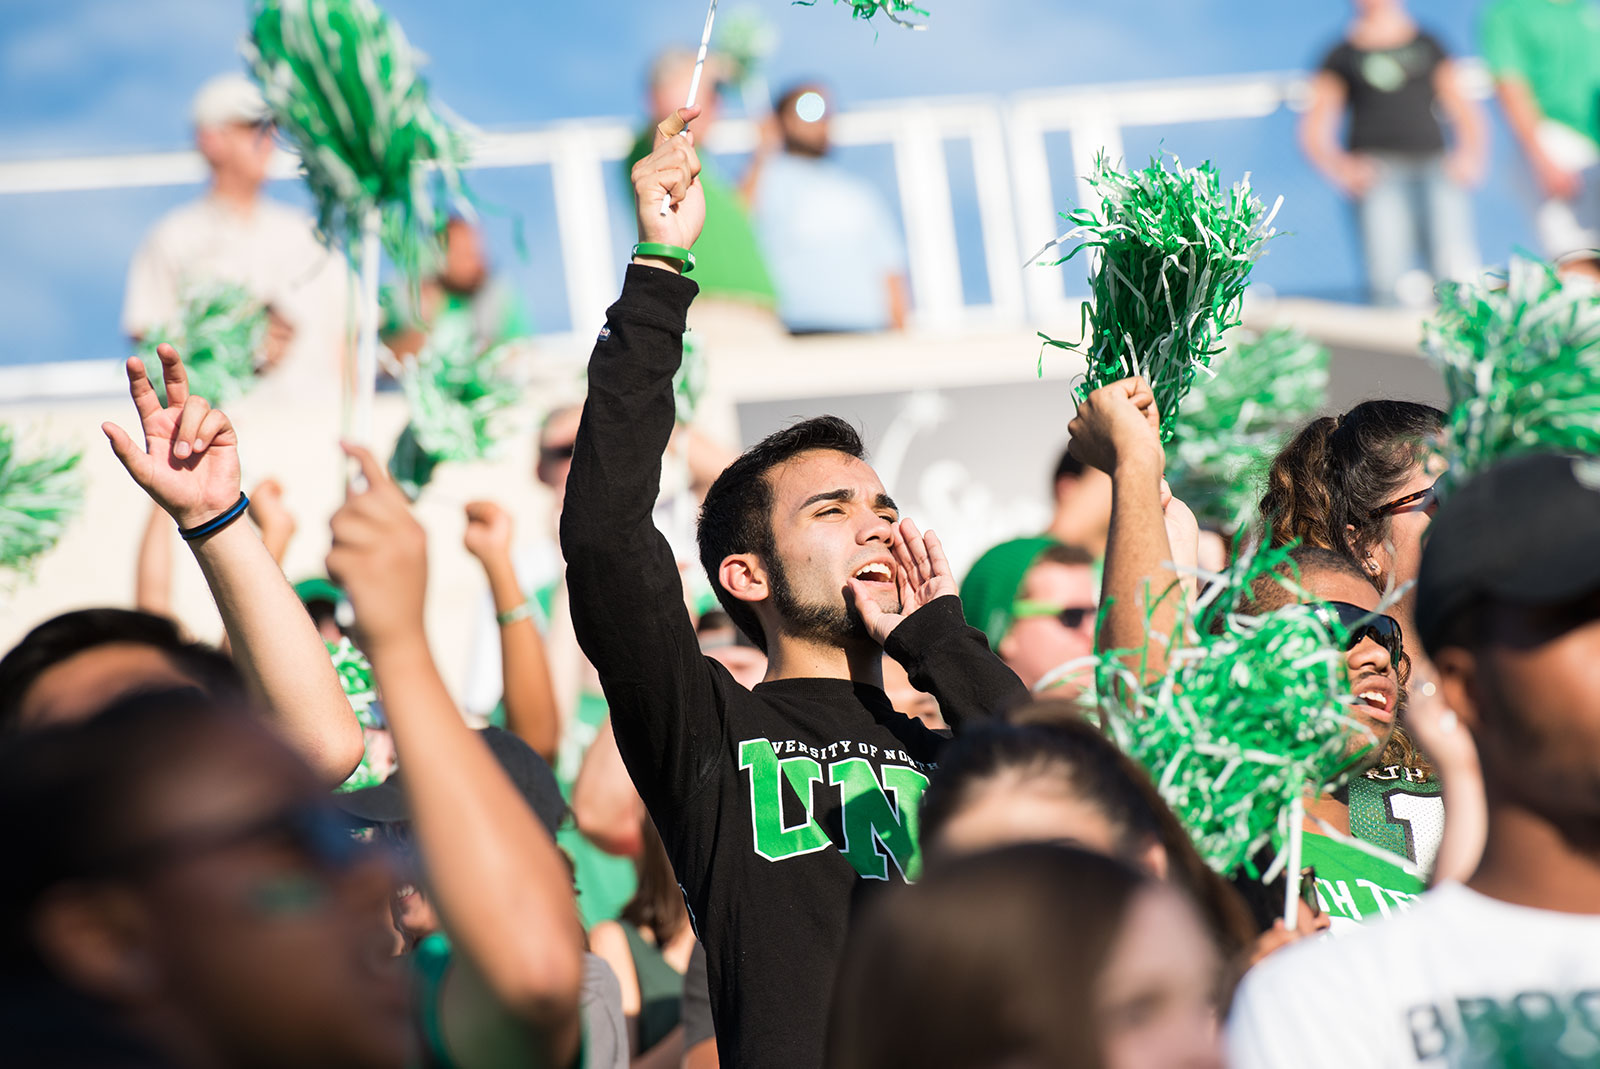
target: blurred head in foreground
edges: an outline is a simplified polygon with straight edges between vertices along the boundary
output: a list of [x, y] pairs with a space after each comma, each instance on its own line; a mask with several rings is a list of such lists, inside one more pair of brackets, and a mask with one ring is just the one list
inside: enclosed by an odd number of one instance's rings
[[1188, 893], [1200, 910], [1219, 950], [1231, 959], [1253, 942], [1256, 932], [1247, 910], [1229, 885], [1203, 862], [1182, 826], [1143, 770], [1066, 700], [1036, 702], [1009, 713], [1007, 721], [964, 733], [946, 750], [923, 798], [921, 829], [923, 850], [930, 869], [957, 857], [1008, 844], [1027, 842], [1067, 843], [1116, 858], [1158, 880], [1166, 881]]
[[189, 690], [129, 697], [82, 723], [43, 728], [7, 742], [0, 754], [0, 832], [10, 848], [0, 887], [0, 986], [42, 1007], [35, 1015], [12, 1014], [0, 1043], [14, 1051], [19, 1029], [33, 1050], [65, 1047], [57, 1064], [78, 1064], [73, 1046], [90, 1033], [121, 1036], [180, 1065], [401, 1067], [410, 1053], [408, 986], [394, 958], [387, 906], [391, 877], [379, 854], [356, 843], [313, 772], [255, 719]]
[[[1447, 707], [1455, 711], [1477, 745], [1490, 812], [1491, 848], [1498, 833], [1541, 844], [1554, 856], [1571, 856], [1552, 848], [1557, 836], [1573, 848], [1591, 852], [1600, 846], [1600, 553], [1600, 458], [1542, 454], [1502, 462], [1475, 477], [1448, 497], [1423, 556], [1416, 600], [1419, 635], [1437, 670]], [[1529, 823], [1555, 830], [1556, 836], [1529, 836]]]
[[1001, 1066], [1061, 1069], [1163, 1069], [1222, 1066], [1216, 1005], [1218, 958], [1194, 909], [1180, 892], [1114, 858], [1064, 845], [1033, 843], [968, 856], [930, 870], [922, 881], [882, 894], [865, 913], [851, 939], [836, 988], [829, 1065], [840, 1069], [935, 1064], [953, 1069]]
[[95, 608], [64, 613], [38, 625], [0, 659], [0, 737], [20, 730], [81, 720], [123, 696], [153, 690], [193, 687], [226, 701], [242, 698], [244, 685], [229, 657], [210, 646], [187, 639], [170, 618], [121, 608]]

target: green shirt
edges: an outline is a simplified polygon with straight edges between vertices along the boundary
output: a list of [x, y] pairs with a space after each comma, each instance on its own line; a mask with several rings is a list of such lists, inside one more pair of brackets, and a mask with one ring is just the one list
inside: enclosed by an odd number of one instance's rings
[[1385, 860], [1327, 836], [1307, 832], [1303, 838], [1302, 865], [1314, 868], [1319, 902], [1323, 911], [1333, 919], [1335, 929], [1355, 923], [1377, 919], [1407, 908], [1426, 889], [1422, 878], [1406, 866], [1403, 858], [1392, 856], [1392, 860]]
[[1496, 0], [1484, 14], [1481, 32], [1483, 54], [1495, 78], [1514, 76], [1526, 82], [1544, 115], [1600, 142], [1600, 6], [1592, 0]]
[[[701, 235], [694, 245], [696, 264], [692, 276], [704, 297], [735, 299], [768, 308], [776, 308], [776, 293], [760, 250], [754, 227], [736, 190], [715, 172], [708, 159], [702, 156], [703, 167], [699, 177], [706, 201], [706, 221]], [[650, 152], [654, 136], [654, 127], [646, 130], [635, 143], [627, 161], [628, 169]]]

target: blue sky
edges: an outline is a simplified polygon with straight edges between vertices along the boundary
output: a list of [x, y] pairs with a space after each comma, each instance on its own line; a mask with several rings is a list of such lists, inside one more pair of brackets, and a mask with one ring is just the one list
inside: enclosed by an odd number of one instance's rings
[[[927, 0], [934, 14], [923, 34], [861, 24], [825, 0], [810, 8], [771, 0], [724, 0], [724, 11], [756, 4], [780, 36], [768, 73], [774, 85], [813, 75], [833, 84], [843, 105], [902, 96], [1010, 92], [1071, 84], [1293, 69], [1314, 63], [1348, 15], [1347, 3], [1310, 0], [1133, 0], [1093, 5], [1072, 0]], [[237, 44], [246, 29], [246, 4], [226, 0], [33, 0], [0, 4], [0, 155], [11, 159], [181, 148], [188, 144], [187, 103], [195, 87], [209, 75], [237, 64]], [[641, 72], [658, 46], [696, 39], [705, 8], [700, 0], [625, 0], [621, 3], [484, 0], [392, 0], [386, 5], [431, 60], [427, 70], [439, 99], [488, 130], [584, 116], [636, 117], [641, 110]], [[123, 351], [116, 327], [124, 267], [142, 232], [160, 212], [194, 194], [191, 188], [0, 197], [0, 309], [10, 342], [0, 362], [117, 356]], [[1345, 209], [1301, 160], [1292, 142], [1292, 117], [1280, 114], [1266, 121], [1127, 131], [1130, 158], [1166, 146], [1189, 162], [1214, 157], [1227, 177], [1251, 170], [1258, 190], [1287, 198], [1280, 225], [1292, 232], [1259, 267], [1260, 281], [1282, 292], [1352, 295], [1359, 279]], [[538, 320], [556, 329], [567, 325], [556, 269], [536, 252], [551, 231], [548, 175], [537, 170], [482, 175], [480, 193], [525, 217], [534, 256], [521, 263], [510, 249], [509, 226], [489, 224], [498, 259], [526, 293]], [[1514, 150], [1497, 119], [1494, 178], [1478, 196], [1479, 238], [1487, 260], [1502, 261], [1514, 245], [1531, 241], [1526, 210], [1513, 189]], [[1479, 0], [1414, 0], [1412, 9], [1453, 51], [1471, 51]], [[861, 160], [880, 182], [887, 180], [882, 161]], [[958, 201], [970, 163], [952, 173]]]

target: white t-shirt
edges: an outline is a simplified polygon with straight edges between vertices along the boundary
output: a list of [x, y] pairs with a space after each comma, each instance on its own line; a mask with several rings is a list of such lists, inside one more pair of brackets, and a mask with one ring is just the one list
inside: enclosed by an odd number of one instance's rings
[[177, 320], [186, 291], [193, 286], [213, 282], [235, 283], [271, 306], [295, 331], [284, 358], [284, 369], [328, 379], [337, 373], [347, 291], [344, 257], [317, 242], [311, 219], [300, 211], [263, 196], [258, 197], [251, 213], [243, 214], [209, 194], [171, 210], [146, 235], [129, 266], [122, 319], [124, 332], [139, 337]]
[[1510, 905], [1449, 882], [1424, 895], [1406, 912], [1362, 927], [1336, 940], [1320, 939], [1286, 948], [1249, 972], [1240, 987], [1228, 1025], [1230, 1064], [1236, 1069], [1387, 1069], [1501, 1065], [1500, 1060], [1479, 1060], [1505, 1030], [1550, 1042], [1548, 1028], [1560, 1029], [1559, 1048], [1568, 1061], [1528, 1061], [1530, 1065], [1600, 1066], [1600, 915], [1576, 915]]

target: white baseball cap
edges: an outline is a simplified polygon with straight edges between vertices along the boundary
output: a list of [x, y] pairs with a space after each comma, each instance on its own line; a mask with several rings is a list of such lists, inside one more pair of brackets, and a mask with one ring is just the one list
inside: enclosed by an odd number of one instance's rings
[[205, 82], [194, 96], [191, 107], [192, 120], [197, 129], [236, 123], [253, 124], [270, 120], [270, 112], [260, 91], [254, 82], [241, 73], [232, 72], [215, 76]]

